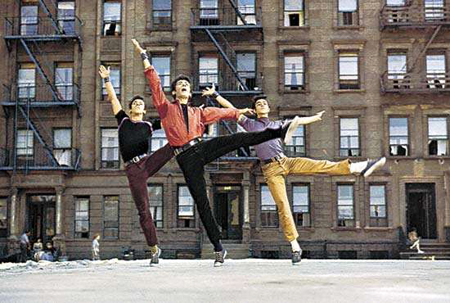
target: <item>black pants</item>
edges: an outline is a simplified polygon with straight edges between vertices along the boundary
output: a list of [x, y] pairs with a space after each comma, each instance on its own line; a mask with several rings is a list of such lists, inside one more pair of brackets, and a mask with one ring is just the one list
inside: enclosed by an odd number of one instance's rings
[[177, 161], [184, 175], [190, 193], [196, 204], [202, 222], [206, 230], [208, 236], [211, 242], [214, 246], [215, 251], [219, 251], [221, 246], [220, 241], [220, 232], [216, 221], [212, 213], [206, 190], [206, 184], [204, 176], [204, 166], [218, 158], [232, 151], [242, 147], [246, 147], [259, 144], [272, 139], [280, 137], [281, 133], [280, 129], [267, 129], [261, 132], [256, 132], [238, 133], [214, 138], [207, 141], [203, 141], [193, 146], [177, 156]]
[[27, 262], [28, 256], [28, 248], [27, 244], [25, 244], [21, 242], [20, 245], [20, 262]]

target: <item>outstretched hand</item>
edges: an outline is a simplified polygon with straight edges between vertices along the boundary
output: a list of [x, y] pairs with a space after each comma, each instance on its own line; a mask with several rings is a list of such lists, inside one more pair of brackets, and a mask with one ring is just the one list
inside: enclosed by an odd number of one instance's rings
[[326, 111], [321, 111], [315, 114], [315, 115], [317, 119], [317, 121], [321, 121], [322, 120], [322, 116], [325, 112]]
[[141, 47], [139, 43], [136, 39], [132, 39], [132, 43], [134, 44], [135, 48], [135, 50], [139, 52], [140, 53], [145, 52], [145, 50]]
[[207, 87], [206, 88], [206, 89], [202, 91], [202, 96], [205, 97], [210, 96], [216, 91], [215, 88], [215, 84], [213, 83], [211, 88]]
[[101, 65], [100, 65], [99, 69], [99, 73], [101, 77], [102, 78], [104, 79], [110, 76], [110, 67], [106, 68], [105, 66]]
[[242, 109], [239, 109], [240, 114], [244, 115], [246, 114], [250, 115], [254, 115], [255, 114], [255, 110], [250, 108], [246, 108]]

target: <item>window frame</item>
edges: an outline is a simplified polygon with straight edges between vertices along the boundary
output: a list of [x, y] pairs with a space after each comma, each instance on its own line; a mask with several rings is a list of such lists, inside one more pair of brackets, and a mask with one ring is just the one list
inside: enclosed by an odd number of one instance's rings
[[[257, 86], [258, 88], [257, 79], [258, 62], [257, 56], [257, 52], [255, 51], [236, 51], [236, 68], [237, 72], [239, 75], [246, 83], [248, 90], [254, 90]], [[254, 67], [254, 71], [241, 69], [239, 67], [239, 55], [253, 55], [254, 57], [254, 62], [253, 60]], [[238, 80], [236, 80], [238, 90], [244, 90], [241, 86]], [[246, 77], [249, 75], [253, 75], [253, 77]]]
[[[369, 203], [369, 226], [372, 227], [387, 227], [388, 225], [389, 212], [388, 210], [387, 189], [387, 184], [383, 183], [370, 183], [369, 186], [369, 191], [368, 195]], [[384, 212], [385, 216], [372, 216], [372, 207], [375, 206], [380, 206], [379, 204], [372, 204], [372, 193], [371, 188], [373, 187], [382, 187], [384, 192], [383, 196], [384, 202], [385, 203], [380, 205], [384, 206], [385, 210]]]
[[[361, 132], [360, 121], [360, 117], [348, 116], [340, 116], [339, 119], [339, 157], [362, 157], [361, 140]], [[342, 122], [343, 118], [348, 120], [352, 119], [356, 119], [357, 131], [357, 138], [358, 144], [357, 148], [352, 148], [352, 145], [347, 148], [343, 148], [342, 145], [343, 141], [342, 140], [343, 137], [350, 138], [349, 140], [349, 144], [351, 145], [351, 138], [353, 138], [356, 136], [342, 136]], [[346, 150], [348, 151], [350, 150], [352, 151], [352, 155], [342, 153]], [[353, 150], [357, 150], [357, 154], [353, 155]]]
[[[155, 2], [159, 0], [152, 0], [151, 3], [151, 10], [152, 22], [153, 28], [157, 29], [166, 28], [170, 28], [172, 27], [173, 19], [173, 2], [174, 1], [170, 0], [170, 9], [155, 9]], [[157, 19], [162, 17], [155, 16], [155, 12], [169, 12], [169, 16], [163, 17], [164, 18], [166, 18], [170, 21], [166, 23], [162, 22], [157, 22], [155, 21], [160, 19]], [[168, 0], [164, 0], [162, 1], [166, 1]]]
[[[360, 15], [360, 11], [359, 13], [360, 7], [359, 0], [352, 0], [356, 2], [356, 9], [353, 11], [341, 11], [340, 8], [340, 1], [342, 0], [336, 0], [337, 9], [336, 7], [337, 15], [337, 26], [340, 27], [356, 27], [360, 25], [360, 19], [359, 21]], [[351, 24], [345, 24], [346, 18], [350, 18], [347, 16], [351, 16], [351, 20], [352, 20]]]
[[[410, 125], [410, 117], [408, 116], [388, 116], [388, 154], [393, 157], [408, 157], [412, 155], [411, 146]], [[404, 136], [391, 136], [391, 119], [406, 119], [407, 135], [407, 147], [405, 155], [392, 154], [391, 151], [391, 147], [394, 146], [399, 146], [403, 144], [391, 144], [391, 137], [406, 137]]]
[[[39, 5], [34, 3], [21, 3], [20, 12], [20, 23], [19, 27], [21, 36], [38, 35], [39, 29]], [[22, 9], [27, 8], [31, 8], [29, 7], [34, 7], [36, 11], [35, 10], [36, 15], [30, 16], [24, 16], [22, 15], [23, 13]], [[32, 20], [30, 22], [26, 21], [26, 18], [30, 18]], [[29, 29], [31, 29], [31, 32], [29, 32]]]
[[[73, 62], [57, 62], [55, 63], [54, 72], [54, 81], [57, 92], [62, 96], [61, 100], [64, 101], [74, 101], [74, 71]], [[71, 70], [71, 79], [58, 79], [58, 70], [64, 69]], [[63, 91], [61, 92], [60, 87]], [[68, 80], [70, 81], [65, 81]]]
[[[119, 169], [120, 167], [121, 159], [119, 147], [119, 141], [118, 130], [117, 128], [109, 127], [101, 127], [100, 132], [100, 159], [101, 165], [99, 166], [103, 169]], [[117, 132], [117, 146], [109, 147], [104, 147], [103, 144], [103, 132], [104, 130], [115, 131]], [[103, 150], [105, 149], [117, 149], [117, 160], [104, 160], [103, 155]], [[108, 167], [108, 163], [112, 163], [112, 167]]]
[[[102, 31], [101, 36], [103, 37], [114, 36], [114, 37], [123, 35], [122, 34], [122, 14], [123, 16], [122, 8], [123, 10], [122, 2], [118, 0], [103, 0], [102, 13]], [[105, 20], [105, 10], [106, 12], [105, 6], [108, 4], [115, 4], [113, 3], [120, 5], [120, 12], [119, 19], [117, 20]], [[112, 29], [108, 28], [107, 30], [106, 26], [109, 24], [110, 28], [113, 23], [115, 26], [114, 30], [110, 35], [106, 33]]]
[[[309, 25], [307, 23], [306, 13], [306, 9], [307, 1], [305, 0], [299, 0], [300, 3], [301, 1], [302, 10], [286, 9], [286, 0], [282, 0], [282, 13], [283, 11], [282, 26], [285, 28], [303, 28]], [[290, 20], [286, 17], [290, 15], [291, 14], [298, 14], [299, 16], [299, 25], [288, 25], [291, 23], [287, 21]]]
[[[154, 66], [157, 71], [159, 78], [160, 76], [161, 82], [161, 87], [162, 85], [164, 91], [166, 92], [170, 92], [171, 90], [171, 84], [172, 64], [172, 57], [170, 53], [151, 53], [150, 56], [150, 63]], [[168, 59], [169, 66], [169, 70], [168, 74], [162, 74], [158, 72], [157, 68], [153, 64], [153, 60], [156, 58], [163, 58]], [[168, 85], [164, 86], [164, 82], [166, 78], [168, 78], [167, 84]]]
[[[292, 213], [297, 227], [301, 227], [305, 228], [310, 227], [312, 226], [312, 222], [311, 203], [311, 184], [309, 183], [293, 183], [292, 186]], [[308, 211], [306, 212], [296, 212], [295, 209], [295, 188], [298, 187], [306, 187], [307, 189], [307, 200], [308, 198], [307, 205]], [[300, 222], [299, 218], [297, 214], [308, 214], [309, 218], [306, 219], [309, 220], [309, 224], [307, 223], [299, 224]]]
[[[355, 208], [356, 210], [355, 195], [355, 184], [353, 183], [337, 183], [336, 194], [336, 212], [337, 226], [340, 228], [344, 228], [348, 227], [352, 228], [356, 227], [356, 213]], [[352, 196], [352, 203], [351, 205], [347, 204], [340, 204], [339, 202], [340, 194], [339, 196], [340, 191], [340, 187], [345, 187], [350, 187], [353, 189], [351, 190]], [[340, 206], [343, 207], [347, 207], [351, 206], [352, 210], [352, 217], [347, 219], [343, 218], [340, 218]], [[351, 225], [346, 225], [348, 220], [350, 224]]]
[[[72, 128], [68, 127], [66, 128], [53, 128], [52, 130], [53, 146], [53, 154], [56, 159], [57, 160], [59, 165], [64, 165], [71, 166], [72, 164], [72, 157], [73, 137], [73, 133]], [[56, 146], [56, 139], [55, 135], [57, 131], [61, 131], [63, 130], [70, 131], [70, 144], [66, 146]], [[62, 157], [68, 157], [68, 162], [65, 158], [66, 161], [60, 161], [64, 163], [65, 164], [61, 164], [59, 160], [64, 158]]]
[[[435, 157], [445, 157], [449, 155], [450, 154], [449, 147], [450, 143], [449, 142], [449, 117], [447, 116], [440, 116], [431, 115], [427, 116], [427, 146], [428, 156]], [[446, 133], [445, 135], [445, 139], [435, 139], [433, 140], [440, 141], [445, 141], [445, 153], [440, 155], [436, 153], [437, 154], [432, 154], [430, 151], [430, 141], [433, 139], [430, 139], [430, 119], [445, 119], [445, 128], [444, 128]], [[437, 151], [438, 153], [438, 148]]]
[[[164, 219], [164, 184], [160, 183], [148, 183], [147, 186], [148, 191], [149, 195], [149, 207], [155, 227], [156, 228], [163, 228], [165, 220]], [[152, 201], [156, 201], [154, 198], [155, 195], [151, 195], [151, 191], [150, 188], [152, 187], [161, 189], [161, 205], [152, 205]], [[161, 221], [157, 218], [159, 213], [161, 214]], [[155, 214], [155, 210], [156, 212], [156, 217]], [[153, 207], [153, 212], [152, 210]], [[159, 208], [159, 212], [158, 211]]]
[[[198, 61], [198, 82], [199, 90], [201, 90], [207, 87], [211, 87], [212, 82], [201, 82], [202, 77], [206, 77], [208, 81], [211, 77], [216, 79], [215, 83], [216, 89], [216, 90], [220, 90], [219, 85], [221, 84], [219, 79], [220, 75], [219, 73], [220, 67], [220, 63], [219, 56], [216, 54], [207, 53], [205, 54], [199, 54]], [[204, 59], [202, 58], [216, 59], [217, 67], [215, 71], [217, 71], [215, 73], [211, 73], [211, 75], [208, 71], [206, 74], [201, 72], [201, 59]], [[206, 69], [207, 71], [211, 70], [215, 70], [213, 69]]]
[[[35, 100], [36, 96], [36, 67], [32, 64], [21, 64], [18, 69], [17, 72], [17, 96], [19, 100], [24, 100], [31, 99], [32, 101]], [[28, 71], [33, 74], [34, 77], [30, 77], [30, 80], [25, 79], [21, 80], [24, 77], [21, 77], [21, 72], [22, 70], [25, 74], [27, 70]], [[22, 98], [23, 92], [24, 89], [26, 92], [26, 96]], [[31, 78], [33, 78], [33, 81], [31, 81]]]
[[[362, 90], [361, 71], [361, 52], [358, 50], [352, 50], [342, 49], [338, 51], [338, 60], [337, 64], [338, 72], [338, 90]], [[341, 74], [341, 58], [356, 58], [356, 69], [357, 73], [356, 76], [357, 80], [351, 79], [342, 79], [345, 77], [355, 77], [355, 74]]]
[[[121, 83], [122, 79], [121, 66], [120, 62], [103, 62], [102, 65], [106, 67], [110, 67], [110, 82], [112, 85], [116, 94], [116, 98], [120, 100], [121, 96]], [[102, 100], [107, 100], [108, 96], [106, 89], [106, 83], [104, 79], [102, 77], [101, 82], [102, 82], [101, 89], [102, 87], [101, 94]], [[115, 74], [118, 70], [118, 80], [116, 77], [117, 75]]]
[[[0, 215], [1, 217], [3, 211], [4, 213], [4, 218], [0, 217], [0, 223], [1, 221], [0, 228], [0, 238], [6, 238], [8, 234], [9, 226], [9, 220], [8, 216], [9, 206], [9, 197], [7, 196], [0, 196]], [[4, 203], [4, 206], [1, 206], [2, 203]], [[3, 208], [4, 210], [1, 209]]]
[[[32, 130], [30, 129], [18, 129], [17, 132], [17, 136], [15, 150], [16, 156], [19, 157], [33, 158], [34, 156], [34, 149], [35, 145], [34, 140], [34, 134]], [[25, 143], [24, 147], [18, 147], [19, 139], [21, 131], [22, 132], [26, 132], [25, 137]], [[19, 153], [19, 150], [25, 150], [25, 153]], [[31, 146], [29, 145], [30, 143], [31, 141]], [[30, 138], [31, 136], [31, 140], [30, 142]]]
[[[259, 205], [260, 219], [261, 227], [266, 228], [278, 228], [280, 223], [279, 224], [278, 210], [277, 206], [273, 198], [268, 185], [265, 183], [261, 183], [259, 186]], [[267, 192], [270, 199], [273, 203], [268, 204], [263, 202], [263, 192]], [[262, 209], [266, 206], [267, 207], [271, 207], [271, 209]], [[263, 188], [267, 188], [267, 190], [263, 190]]]
[[[118, 195], [103, 195], [103, 226], [103, 238], [106, 239], [116, 239], [116, 240], [120, 239], [120, 196]], [[117, 200], [111, 200], [107, 202], [117, 202], [117, 220], [106, 220], [106, 203], [108, 198], [117, 198]], [[115, 230], [117, 231], [117, 235], [116, 237], [112, 236], [107, 236], [106, 230]], [[117, 227], [113, 226], [109, 226], [110, 224], [112, 225], [116, 225], [117, 223]]]
[[[84, 239], [82, 238], [89, 239], [90, 237], [90, 197], [88, 196], [78, 196], [74, 197], [74, 238], [75, 238]], [[78, 215], [76, 214], [80, 212], [79, 210], [77, 213], [77, 202], [82, 201], [87, 201], [87, 220], [84, 220], [77, 219]], [[85, 222], [87, 221], [87, 231], [83, 232], [77, 230], [77, 222]], [[87, 235], [83, 235], [83, 233], [87, 233]]]
[[[283, 81], [284, 91], [293, 92], [301, 91], [305, 91], [306, 89], [306, 51], [285, 51], [283, 55]], [[296, 72], [291, 70], [291, 83], [292, 81], [292, 75], [295, 74], [300, 74], [301, 76], [301, 81], [297, 84], [299, 85], [287, 84], [286, 81], [286, 77], [288, 73], [287, 69], [286, 68], [286, 58], [288, 58], [289, 57], [300, 57], [301, 59], [301, 63], [302, 67], [300, 71]], [[298, 87], [297, 89], [293, 89], [293, 87]]]
[[[195, 228], [196, 218], [196, 214], [195, 203], [186, 184], [178, 184], [177, 187], [177, 209], [176, 213], [177, 217], [177, 227], [180, 228]], [[180, 198], [181, 188], [186, 188], [186, 189], [189, 194], [190, 200], [192, 200], [192, 207], [189, 203], [189, 205], [182, 205], [184, 206], [188, 206], [192, 208], [192, 215], [187, 216], [180, 216]], [[184, 196], [182, 197], [186, 197], [188, 196]], [[184, 227], [183, 225], [184, 222]]]

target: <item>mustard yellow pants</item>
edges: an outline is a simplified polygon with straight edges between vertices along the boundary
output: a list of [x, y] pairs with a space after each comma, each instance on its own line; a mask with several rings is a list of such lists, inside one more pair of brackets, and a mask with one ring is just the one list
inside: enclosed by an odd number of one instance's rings
[[266, 180], [267, 184], [278, 209], [279, 220], [281, 223], [285, 238], [290, 242], [298, 238], [298, 233], [295, 225], [286, 191], [285, 178], [288, 174], [303, 174], [308, 175], [315, 174], [338, 175], [346, 175], [350, 174], [350, 164], [349, 160], [346, 160], [338, 162], [332, 162], [325, 160], [315, 160], [307, 158], [291, 158], [285, 157], [277, 161], [263, 165], [262, 170]]

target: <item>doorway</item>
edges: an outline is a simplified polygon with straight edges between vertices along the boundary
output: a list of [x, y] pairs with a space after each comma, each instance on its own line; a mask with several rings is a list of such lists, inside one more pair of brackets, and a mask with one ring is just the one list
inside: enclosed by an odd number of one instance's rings
[[28, 204], [28, 228], [31, 232], [31, 241], [35, 241], [40, 238], [44, 244], [52, 241], [52, 239], [55, 235], [56, 221], [55, 223], [56, 211], [55, 205], [56, 203], [56, 199], [55, 195], [27, 195]]
[[214, 209], [217, 222], [222, 228], [222, 239], [235, 240], [242, 240], [242, 231], [243, 213], [241, 199], [241, 186], [215, 186], [214, 191]]
[[407, 217], [407, 231], [409, 232], [415, 227], [419, 236], [425, 239], [437, 239], [436, 216], [435, 183], [411, 183], [406, 185], [406, 189], [407, 209], [406, 213]]

